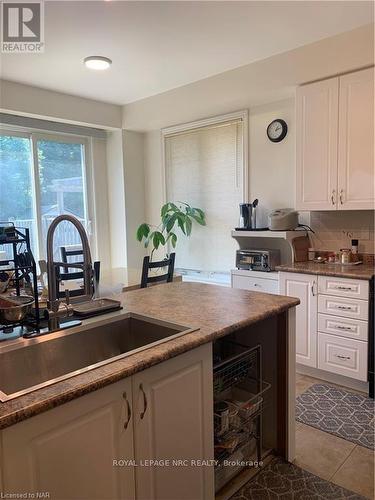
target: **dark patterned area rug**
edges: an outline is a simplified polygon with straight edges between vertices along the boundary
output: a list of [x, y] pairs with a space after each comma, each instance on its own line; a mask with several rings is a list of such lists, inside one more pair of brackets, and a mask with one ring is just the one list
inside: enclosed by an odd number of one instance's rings
[[374, 449], [374, 428], [375, 424], [374, 413], [375, 406], [374, 400], [356, 393], [351, 392], [323, 383], [325, 384], [315, 384], [302, 394], [296, 398], [296, 420], [325, 432], [332, 434], [354, 443], [370, 449]]
[[260, 472], [248, 483], [231, 498], [231, 500], [274, 500], [278, 499], [285, 500], [339, 500], [343, 499], [358, 500], [365, 500], [363, 497], [318, 477], [290, 463], [286, 463], [282, 459], [278, 458], [273, 461]]

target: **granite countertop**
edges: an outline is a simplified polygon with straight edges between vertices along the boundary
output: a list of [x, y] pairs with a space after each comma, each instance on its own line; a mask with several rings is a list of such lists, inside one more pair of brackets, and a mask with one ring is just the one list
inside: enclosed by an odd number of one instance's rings
[[370, 280], [375, 275], [374, 266], [369, 264], [347, 265], [342, 265], [323, 263], [318, 263], [310, 261], [299, 262], [277, 266], [275, 268], [276, 271], [311, 274], [318, 275], [357, 279]]
[[[126, 377], [203, 344], [224, 336], [243, 327], [250, 325], [281, 313], [299, 304], [299, 299], [197, 283], [173, 283], [161, 285], [120, 294], [118, 298], [122, 301], [123, 310], [104, 316], [99, 316], [98, 321], [117, 315], [120, 319], [123, 314], [129, 311], [200, 329], [146, 350], [132, 355], [87, 372], [0, 404], [0, 429], [11, 425]], [[0, 346], [0, 352], [3, 347], [7, 342], [2, 342]], [[90, 323], [95, 324], [95, 319], [91, 318]]]

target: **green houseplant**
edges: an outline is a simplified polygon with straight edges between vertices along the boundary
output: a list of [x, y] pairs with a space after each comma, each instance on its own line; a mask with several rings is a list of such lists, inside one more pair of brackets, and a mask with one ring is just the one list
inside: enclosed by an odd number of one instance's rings
[[192, 207], [188, 204], [183, 202], [177, 202], [179, 206], [172, 202], [168, 202], [162, 206], [160, 214], [161, 220], [159, 226], [153, 226], [147, 223], [143, 223], [138, 227], [136, 235], [138, 241], [143, 243], [145, 248], [148, 248], [150, 244], [152, 245], [151, 260], [155, 251], [161, 246], [165, 245], [170, 241], [173, 248], [176, 247], [178, 237], [175, 231], [179, 228], [185, 236], [190, 236], [192, 231], [193, 221], [202, 226], [206, 225], [205, 214], [201, 209]]

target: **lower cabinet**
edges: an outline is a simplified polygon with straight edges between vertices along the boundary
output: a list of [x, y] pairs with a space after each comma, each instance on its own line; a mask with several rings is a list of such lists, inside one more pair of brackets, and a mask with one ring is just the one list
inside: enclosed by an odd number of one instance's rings
[[317, 289], [317, 277], [313, 275], [280, 272], [280, 276], [279, 280], [280, 286], [280, 294], [300, 298], [300, 303], [296, 308], [296, 362], [311, 367], [317, 367], [317, 308], [318, 304]]
[[343, 278], [280, 272], [280, 293], [286, 295], [299, 298], [301, 303], [296, 307], [296, 357], [297, 363], [335, 374], [363, 381], [368, 381], [368, 324], [369, 304], [368, 300], [369, 286], [367, 281], [348, 278]]
[[319, 332], [318, 349], [319, 354], [318, 367], [321, 369], [363, 381], [367, 381], [367, 343], [360, 341]]
[[133, 499], [135, 494], [134, 481], [134, 470], [130, 467], [118, 468], [113, 466], [113, 459], [132, 459], [134, 455], [133, 442], [133, 426], [129, 424], [125, 429], [129, 416], [126, 400], [131, 401], [131, 379], [128, 378], [7, 428], [2, 431], [3, 453], [1, 459], [3, 471], [3, 486], [6, 493], [33, 492], [48, 492], [51, 499], [57, 499]]
[[148, 460], [169, 460], [169, 466], [162, 463], [153, 467], [145, 466], [136, 468], [136, 485], [137, 499], [142, 500], [160, 499], [165, 500], [193, 500], [214, 498], [214, 480], [212, 467], [199, 467], [199, 459], [213, 459], [213, 391], [211, 353], [198, 357], [191, 352], [168, 361], [168, 371], [164, 368], [164, 363], [139, 373], [132, 377], [134, 409], [135, 458], [138, 464]]
[[[206, 344], [113, 384], [7, 428], [1, 431], [0, 440], [2, 444], [0, 460], [4, 493], [35, 492], [46, 492], [54, 499], [104, 500], [163, 499], [196, 500], [214, 498], [214, 486], [213, 467], [192, 467], [192, 460], [213, 460], [212, 369], [211, 344]], [[180, 466], [163, 467], [163, 460], [181, 460]]]
[[259, 292], [274, 294], [279, 294], [278, 272], [262, 272], [258, 271], [236, 270], [231, 271], [231, 284], [232, 288], [248, 290]]

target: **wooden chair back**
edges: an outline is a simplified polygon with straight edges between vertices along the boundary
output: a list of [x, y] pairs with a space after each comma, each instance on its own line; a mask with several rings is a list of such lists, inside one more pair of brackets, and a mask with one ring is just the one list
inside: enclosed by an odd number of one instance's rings
[[[175, 259], [175, 253], [170, 253], [169, 258], [162, 261], [150, 262], [150, 257], [148, 256], [144, 257], [142, 270], [141, 283], [141, 288], [146, 288], [149, 283], [172, 282], [173, 278]], [[149, 270], [158, 268], [167, 268], [167, 272], [164, 274], [152, 276], [149, 276]]]

